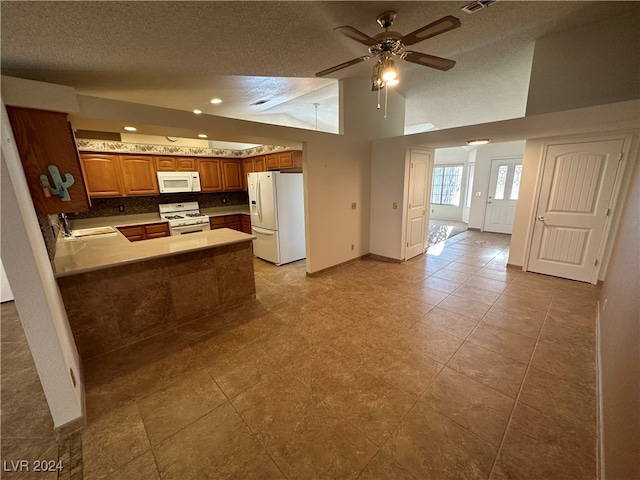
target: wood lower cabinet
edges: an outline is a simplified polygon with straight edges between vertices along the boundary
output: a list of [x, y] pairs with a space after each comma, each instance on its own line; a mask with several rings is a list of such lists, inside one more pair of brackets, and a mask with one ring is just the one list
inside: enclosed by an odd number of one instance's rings
[[200, 178], [201, 190], [204, 192], [219, 192], [223, 191], [222, 173], [221, 166], [221, 159], [205, 158], [200, 158], [198, 161], [198, 170], [200, 174]]
[[211, 230], [223, 228], [228, 228], [239, 231], [243, 231], [242, 226], [242, 218], [249, 216], [238, 214], [233, 215], [225, 215], [213, 217], [210, 217], [210, 226]]
[[249, 215], [240, 215], [240, 219], [241, 231], [245, 233], [250, 234], [252, 233], [251, 224], [251, 219]]
[[88, 193], [90, 197], [119, 197], [124, 195], [124, 188], [122, 184], [122, 175], [120, 169], [120, 162], [117, 155], [86, 153], [80, 154], [80, 156], [85, 180]]
[[[37, 213], [42, 215], [49, 214], [88, 211], [90, 205], [74, 138], [66, 113], [54, 112], [7, 106], [7, 112], [31, 196]], [[57, 190], [58, 186], [62, 186], [61, 190]]]
[[136, 156], [129, 155], [120, 157], [120, 163], [123, 181], [124, 195], [157, 195], [159, 192], [154, 160], [154, 157]]
[[118, 229], [130, 242], [145, 240], [170, 236], [170, 233], [168, 223], [164, 222], [160, 222], [158, 223], [141, 225], [137, 225], [118, 227]]

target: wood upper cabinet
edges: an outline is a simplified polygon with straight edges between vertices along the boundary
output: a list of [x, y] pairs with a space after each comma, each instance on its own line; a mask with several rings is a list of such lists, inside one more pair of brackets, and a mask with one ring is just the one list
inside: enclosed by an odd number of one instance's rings
[[221, 161], [223, 185], [223, 190], [226, 191], [243, 190], [242, 173], [242, 166], [240, 161], [235, 159], [222, 159]]
[[94, 197], [118, 197], [124, 195], [124, 188], [122, 184], [119, 159], [117, 155], [101, 154], [95, 153], [83, 153], [79, 155], [82, 164], [84, 176], [89, 196]]
[[155, 167], [157, 171], [197, 171], [196, 163], [196, 159], [188, 157], [177, 157], [159, 156], [155, 156]]
[[253, 157], [254, 167], [254, 172], [262, 172], [267, 171], [266, 164], [266, 158], [264, 155], [262, 156]]
[[279, 168], [278, 159], [278, 155], [277, 153], [275, 154], [270, 154], [265, 156], [266, 170], [276, 170]]
[[221, 160], [216, 158], [200, 158], [197, 163], [200, 176], [201, 191], [206, 192], [218, 192], [223, 191], [223, 186], [221, 164]]
[[243, 190], [248, 190], [248, 181], [247, 174], [255, 171], [254, 164], [254, 159], [250, 157], [251, 158], [246, 158], [242, 160], [242, 182]]
[[155, 167], [157, 171], [177, 171], [176, 162], [176, 158], [172, 157], [158, 156], [160, 157], [155, 157]]
[[53, 112], [7, 106], [7, 111], [32, 199], [37, 213], [42, 215], [47, 214], [87, 211], [90, 207], [74, 139], [66, 113]]
[[157, 195], [159, 192], [155, 166], [153, 157], [126, 155], [120, 157], [124, 192], [125, 195]]

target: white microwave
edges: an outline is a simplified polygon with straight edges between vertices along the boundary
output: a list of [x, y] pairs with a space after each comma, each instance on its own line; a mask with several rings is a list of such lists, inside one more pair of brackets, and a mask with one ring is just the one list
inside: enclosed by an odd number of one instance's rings
[[157, 174], [160, 193], [172, 193], [195, 192], [200, 192], [201, 190], [199, 172], [196, 171], [188, 172], [158, 171]]

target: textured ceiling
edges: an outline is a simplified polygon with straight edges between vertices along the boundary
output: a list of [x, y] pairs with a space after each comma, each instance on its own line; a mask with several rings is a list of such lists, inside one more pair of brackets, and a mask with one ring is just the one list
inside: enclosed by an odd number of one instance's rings
[[[407, 100], [406, 119], [407, 126], [431, 123], [440, 128], [504, 119], [524, 115], [534, 39], [632, 9], [635, 2], [501, 1], [470, 15], [459, 9], [468, 2], [447, 1], [399, 2], [88, 2], [11, 2], [1, 2], [2, 74], [73, 86], [80, 93], [185, 110], [201, 109], [205, 113], [314, 127], [315, 113], [314, 103], [318, 103], [318, 127], [331, 132], [337, 121], [337, 78], [371, 75], [372, 61], [342, 70], [327, 79], [314, 78], [315, 72], [367, 53], [367, 48], [332, 31], [335, 26], [350, 25], [372, 36], [381, 31], [374, 18], [387, 9], [398, 13], [393, 29], [405, 34], [446, 15], [458, 16], [463, 26], [410, 48], [456, 60], [456, 67], [446, 73], [403, 62], [400, 67], [401, 84], [397, 87]], [[215, 96], [225, 101], [217, 107], [208, 103]], [[260, 100], [268, 100], [260, 106], [249, 105]]]

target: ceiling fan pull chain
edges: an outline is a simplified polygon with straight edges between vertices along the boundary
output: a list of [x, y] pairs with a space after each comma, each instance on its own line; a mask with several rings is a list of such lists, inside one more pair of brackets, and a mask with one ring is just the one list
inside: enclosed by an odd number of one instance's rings
[[379, 110], [381, 108], [380, 101], [380, 90], [381, 88], [379, 84], [377, 91], [377, 109]]
[[385, 104], [384, 115], [384, 119], [387, 120], [387, 114], [388, 96], [388, 88], [385, 84]]

